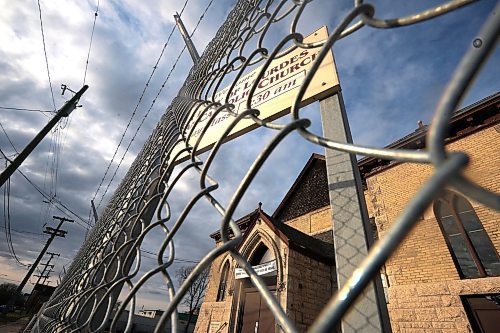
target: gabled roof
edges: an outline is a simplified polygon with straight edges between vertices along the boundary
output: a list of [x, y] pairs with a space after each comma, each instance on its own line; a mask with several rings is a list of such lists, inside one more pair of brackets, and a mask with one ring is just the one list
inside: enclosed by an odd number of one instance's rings
[[[449, 129], [447, 134], [446, 143], [452, 142], [478, 131], [496, 124], [500, 123], [500, 91], [468, 106], [456, 111], [450, 120]], [[428, 125], [421, 126], [413, 132], [401, 138], [386, 146], [385, 148], [398, 149], [424, 149], [426, 146], [426, 136], [428, 132]], [[365, 157], [358, 161], [358, 165], [363, 179], [399, 163], [399, 162], [384, 160], [374, 157]]]
[[259, 219], [267, 225], [288, 247], [297, 251], [311, 258], [329, 265], [333, 265], [335, 261], [334, 256], [334, 249], [333, 244], [330, 244], [308, 235], [283, 223], [276, 221], [270, 216], [258, 208], [258, 218], [250, 224], [244, 233], [243, 239], [240, 245], [241, 248]]
[[[249, 226], [257, 220], [259, 216], [259, 211], [261, 211], [261, 205], [259, 202], [259, 207], [255, 210], [237, 220], [236, 223], [240, 229], [243, 233], [247, 230]], [[213, 233], [209, 236], [217, 242], [219, 242], [221, 238], [221, 234], [219, 229]], [[229, 234], [231, 238], [235, 235], [233, 233], [229, 228]]]
[[314, 153], [309, 159], [293, 184], [273, 214], [273, 218], [278, 221], [287, 221], [307, 213], [318, 209], [327, 206], [329, 203], [328, 186], [326, 169], [325, 156]]
[[[283, 223], [277, 221], [267, 214], [261, 209], [261, 205], [259, 202], [259, 207], [255, 210], [239, 219], [236, 222], [242, 231], [243, 237], [240, 247], [244, 244], [249, 235], [256, 224], [258, 220], [262, 221], [267, 224], [272, 231], [289, 247], [320, 262], [330, 265], [334, 265], [334, 249], [333, 244], [328, 243], [308, 235]], [[221, 240], [220, 229], [209, 236], [217, 242]]]
[[308, 235], [284, 223], [277, 222], [274, 226], [288, 239], [287, 244], [289, 247], [310, 257], [329, 265], [333, 265], [335, 262], [334, 246], [333, 245]]

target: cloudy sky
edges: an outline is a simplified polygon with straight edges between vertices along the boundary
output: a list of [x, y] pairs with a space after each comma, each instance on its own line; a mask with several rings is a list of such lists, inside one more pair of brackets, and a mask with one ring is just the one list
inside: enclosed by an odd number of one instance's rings
[[[0, 0], [0, 149], [11, 160], [52, 117], [50, 112], [15, 110], [22, 109], [50, 111], [60, 107], [71, 95], [68, 90], [61, 96], [62, 83], [75, 91], [80, 89], [84, 82], [90, 86], [76, 110], [45, 138], [19, 169], [31, 182], [17, 171], [10, 179], [10, 219], [0, 216], [0, 281], [19, 282], [27, 269], [13, 258], [4, 234], [6, 225], [10, 222], [12, 244], [20, 262], [27, 265], [33, 262], [47, 238], [42, 232], [46, 226], [54, 226], [52, 215], [64, 216], [76, 220], [73, 224], [65, 224], [66, 238], [57, 238], [48, 250], [59, 253], [50, 281], [54, 284], [63, 265], [68, 265], [83, 241], [88, 227], [91, 201], [94, 197], [100, 213], [129, 166], [185, 79], [192, 64], [187, 51], [172, 70], [183, 44], [180, 34], [174, 31], [156, 68], [156, 64], [174, 25], [173, 14], [182, 9], [184, 1], [163, 1], [101, 0], [95, 17], [97, 3], [93, 1], [54, 0], [37, 2], [33, 0], [14, 1]], [[470, 47], [483, 22], [493, 9], [496, 1], [484, 0], [433, 20], [408, 27], [388, 30], [378, 30], [366, 27], [337, 43], [333, 48], [351, 128], [355, 143], [381, 147], [415, 130], [418, 120], [429, 122], [439, 97], [461, 58]], [[259, 200], [271, 215], [313, 151], [323, 153], [323, 149], [306, 142], [299, 136], [292, 133], [276, 150], [246, 194], [235, 216], [241, 216], [256, 208]], [[268, 130], [259, 129], [224, 146], [210, 174], [222, 185], [215, 195], [221, 202], [226, 203], [253, 160], [275, 133]], [[214, 245], [208, 234], [218, 227], [218, 216], [207, 203], [200, 202], [182, 228], [176, 242], [177, 256], [191, 261], [197, 261]], [[310, 5], [299, 23], [299, 30], [305, 35], [326, 24], [331, 31], [351, 6], [351, 2], [316, 0]], [[237, 0], [214, 0], [192, 39], [201, 54]], [[486, 65], [464, 101], [463, 107], [500, 90], [500, 54], [497, 50]], [[377, 16], [387, 18], [408, 15], [438, 4], [443, 1], [373, 1]], [[197, 174], [187, 173], [175, 194], [174, 214], [179, 212], [194, 193]], [[190, 0], [182, 15], [186, 27], [191, 32], [210, 0]], [[160, 306], [166, 295], [156, 280], [145, 288], [144, 299], [138, 305]], [[312, 130], [321, 133], [318, 105], [311, 105], [303, 113], [313, 121]], [[157, 251], [161, 237], [157, 235], [148, 239], [144, 248], [152, 252]], [[276, 39], [287, 30], [287, 21], [271, 35]], [[95, 26], [87, 71], [85, 71], [94, 18]], [[31, 183], [54, 200], [50, 204]], [[99, 187], [116, 150], [116, 155], [100, 188]], [[123, 161], [112, 182], [111, 178], [123, 156]], [[0, 161], [4, 168], [6, 161], [2, 155]], [[149, 269], [147, 259], [142, 271]], [[142, 94], [153, 70], [153, 76]], [[40, 16], [43, 23], [43, 39]]]

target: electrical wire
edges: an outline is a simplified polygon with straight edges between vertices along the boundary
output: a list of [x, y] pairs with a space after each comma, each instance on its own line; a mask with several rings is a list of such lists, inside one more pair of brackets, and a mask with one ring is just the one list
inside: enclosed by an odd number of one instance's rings
[[[19, 154], [19, 152], [14, 145], [6, 131], [1, 122], [0, 123], [0, 127], [5, 135], [10, 144], [16, 153]], [[2, 154], [5, 158], [7, 156], [2, 152]]]
[[86, 63], [85, 68], [83, 81], [83, 85], [85, 85], [88, 67], [89, 61], [92, 45], [95, 28], [96, 24], [96, 20], [98, 16], [99, 6], [100, 1], [98, 0], [97, 2], [96, 9], [94, 13], [94, 19], [91, 34], [88, 52], [87, 55]]
[[[12, 232], [14, 232], [20, 234], [33, 235], [30, 237], [36, 238], [34, 237], [38, 238], [43, 235], [42, 233], [38, 233], [25, 230], [18, 230], [11, 227], [10, 230]], [[0, 229], [5, 229], [5, 226], [1, 226], [0, 224]]]
[[[48, 193], [50, 198], [54, 198], [57, 197], [58, 174], [60, 158], [63, 147], [63, 136], [66, 137], [68, 130], [68, 125], [70, 121], [70, 117], [66, 117], [58, 122], [51, 132], [51, 137], [49, 149], [49, 153], [46, 160], [44, 177], [43, 188]], [[48, 200], [45, 210], [42, 205], [40, 212], [40, 220], [48, 224], [52, 210], [53, 200]]]
[[31, 109], [26, 108], [8, 107], [4, 106], [0, 106], [0, 109], [9, 110], [20, 111], [33, 112], [48, 113], [52, 113], [55, 111], [51, 110]]
[[[29, 184], [33, 186], [49, 203], [53, 203], [55, 208], [64, 214], [68, 216], [68, 212], [84, 223], [83, 225], [81, 222], [75, 220], [76, 224], [85, 229], [88, 230], [90, 226], [89, 226], [87, 221], [77, 214], [70, 209], [58, 199], [54, 197], [51, 197], [41, 189], [32, 181], [18, 168], [17, 170]], [[10, 201], [6, 201], [5, 196], [6, 193], [4, 192], [4, 212], [5, 230], [7, 239], [11, 239], [10, 232]], [[7, 198], [10, 200], [10, 177], [7, 183], [8, 184], [4, 187], [4, 191], [8, 188]], [[6, 163], [11, 161], [0, 148], [0, 154], [6, 159]], [[15, 253], [13, 250], [13, 255], [20, 264], [25, 265], [20, 262], [15, 255]], [[7, 240], [9, 251], [11, 241]], [[57, 206], [58, 204], [66, 210], [64, 210]], [[7, 210], [5, 208], [7, 203]], [[8, 213], [6, 215], [6, 210]]]
[[[54, 205], [55, 208], [66, 215], [68, 215], [68, 212], [75, 217], [84, 223], [85, 225], [82, 224], [82, 223], [75, 220], [75, 223], [87, 230], [90, 226], [87, 220], [84, 219], [80, 216], [70, 209], [64, 204], [61, 201], [54, 197], [51, 197], [41, 189], [33, 182], [19, 169], [15, 170], [17, 171], [38, 191], [44, 198], [50, 202], [56, 203], [57, 205]], [[60, 207], [56, 206], [58, 205], [62, 207], [61, 209]], [[63, 207], [66, 211], [62, 210]]]
[[57, 185], [58, 175], [59, 159], [62, 143], [62, 136], [64, 129], [57, 126], [52, 133], [51, 148], [51, 152], [50, 156], [52, 157], [51, 164], [50, 175], [51, 179], [50, 188], [49, 194], [54, 197], [58, 196], [57, 195]]
[[[122, 145], [124, 139], [126, 134], [137, 111], [139, 106], [143, 99], [151, 81], [153, 76], [155, 73], [167, 47], [168, 46], [172, 36], [176, 29], [175, 25], [174, 25], [164, 45], [149, 77], [135, 106], [130, 118], [122, 135], [116, 148], [110, 161], [107, 166], [104, 174], [100, 181], [100, 182], [94, 195], [91, 200], [95, 200], [101, 187], [102, 186], [121, 145]], [[186, 0], [183, 6], [179, 15], [182, 15], [189, 1], [190, 0]], [[90, 219], [90, 211], [89, 213], [89, 221]]]
[[[11, 222], [10, 209], [10, 177], [6, 183], [4, 187], [3, 196], [3, 209], [4, 221], [6, 241], [8, 249], [11, 255], [19, 265], [26, 267], [29, 266], [21, 262], [16, 253], [14, 247], [12, 240], [12, 236], [10, 226]], [[8, 162], [6, 159], [6, 167]]]
[[[5, 135], [8, 141], [16, 153], [19, 154], [19, 152], [14, 145], [8, 134], [2, 124], [0, 122], [0, 127]], [[54, 192], [52, 189], [52, 185], [51, 186], [50, 195], [44, 194], [45, 198], [49, 201], [49, 203], [54, 201], [55, 191], [55, 185], [54, 186]], [[10, 162], [12, 162], [11, 161], [8, 156], [2, 150], [1, 153], [6, 160]], [[45, 221], [47, 221], [50, 211], [50, 207], [49, 207], [46, 212], [46, 216], [44, 220]], [[31, 182], [18, 168], [17, 172], [18, 170], [31, 184]], [[52, 146], [53, 146], [52, 142], [55, 140], [51, 140], [51, 151], [53, 151]], [[55, 151], [52, 155], [53, 156], [58, 155]], [[73, 215], [77, 216], [75, 213], [71, 212]], [[33, 183], [32, 185], [39, 190]], [[52, 180], [51, 185], [55, 183]], [[51, 174], [54, 175], [54, 173], [52, 170]], [[57, 170], [56, 169], [55, 174], [57, 174]], [[70, 211], [69, 209], [65, 207], [68, 211]], [[47, 169], [48, 167], [48, 163], [46, 167]], [[81, 219], [86, 222], [86, 221], [79, 217]], [[44, 183], [45, 185], [45, 180]]]
[[[197, 264], [200, 262], [199, 260], [182, 258], [174, 258], [174, 262], [183, 262], [188, 263]], [[153, 259], [157, 259], [158, 255], [159, 254], [149, 251], [145, 250], [141, 248], [141, 253], [143, 252], [155, 256], [153, 257], [144, 256], [147, 258]]]
[[[91, 225], [90, 225], [88, 221], [84, 219], [69, 208], [59, 200], [53, 196], [51, 196], [46, 193], [40, 188], [32, 181], [18, 168], [16, 171], [18, 171], [28, 183], [32, 185], [49, 203], [56, 203], [65, 209], [66, 211], [55, 205], [55, 208], [66, 215], [68, 215], [68, 212], [75, 217], [84, 223], [84, 225], [77, 221], [75, 221], [78, 225], [88, 230]], [[3, 131], [11, 145], [14, 150], [19, 153], [16, 148], [13, 144], [4, 128], [0, 122], [0, 127]], [[0, 153], [6, 161], [12, 162], [10, 158], [0, 149]]]
[[55, 102], [52, 86], [50, 73], [48, 60], [46, 48], [45, 38], [43, 26], [42, 13], [41, 9], [40, 0], [37, 1], [38, 6], [40, 22], [40, 26], [42, 38], [44, 53], [47, 71], [48, 78], [51, 94], [54, 110], [55, 111], [56, 111], [56, 107]]

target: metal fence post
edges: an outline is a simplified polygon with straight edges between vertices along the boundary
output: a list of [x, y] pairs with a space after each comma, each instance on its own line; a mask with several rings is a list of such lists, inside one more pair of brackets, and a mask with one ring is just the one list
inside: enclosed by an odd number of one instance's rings
[[[335, 252], [337, 281], [339, 289], [356, 269], [367, 254], [368, 248], [373, 241], [373, 237], [368, 217], [360, 175], [355, 155], [329, 149], [325, 149], [326, 163], [330, 203], [332, 211], [333, 233]], [[390, 332], [390, 327], [384, 294], [379, 274], [352, 307], [341, 323], [342, 333], [357, 332]], [[345, 143], [353, 143], [341, 92], [340, 90], [337, 94], [320, 101], [322, 124], [324, 136], [332, 140]]]

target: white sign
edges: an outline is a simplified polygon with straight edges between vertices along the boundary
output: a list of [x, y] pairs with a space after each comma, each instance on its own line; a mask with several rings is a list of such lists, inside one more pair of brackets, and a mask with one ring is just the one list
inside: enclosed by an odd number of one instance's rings
[[[276, 260], [275, 260], [255, 266], [251, 266], [259, 276], [267, 274], [272, 272], [277, 271], [277, 265]], [[235, 271], [235, 279], [241, 279], [249, 277], [249, 276], [245, 271], [243, 268], [236, 268]]]
[[220, 327], [220, 322], [218, 321], [211, 321], [209, 327], [209, 333], [216, 333], [220, 331], [219, 329]]
[[[260, 112], [259, 118], [271, 121], [287, 114], [303, 81], [321, 50], [321, 47], [309, 49], [297, 48], [286, 55], [273, 61], [257, 84], [257, 88], [250, 102], [252, 108], [258, 108]], [[192, 130], [192, 134], [188, 145], [193, 146], [198, 140], [208, 123], [208, 128], [198, 145], [197, 154], [201, 153], [210, 149], [234, 118], [234, 114], [222, 110], [209, 125], [208, 122], [218, 107], [213, 106], [209, 108], [203, 107], [195, 107], [191, 112], [195, 113], [185, 129], [187, 134]], [[302, 106], [331, 95], [340, 89], [332, 53], [328, 52], [311, 82], [302, 100]], [[234, 105], [233, 113], [240, 113], [246, 109], [250, 91], [262, 67], [261, 66], [248, 73], [240, 78], [230, 93], [230, 85], [218, 91], [215, 95], [215, 101], [225, 104], [226, 96], [229, 103]], [[235, 138], [256, 128], [256, 123], [250, 119], [244, 119], [234, 127], [226, 141]], [[328, 33], [326, 27], [322, 27], [304, 39], [306, 43], [318, 42], [328, 38]], [[172, 157], [183, 148], [186, 144], [180, 144], [174, 150]], [[187, 154], [183, 154], [181, 160], [186, 160]], [[199, 123], [195, 122], [199, 118]]]

